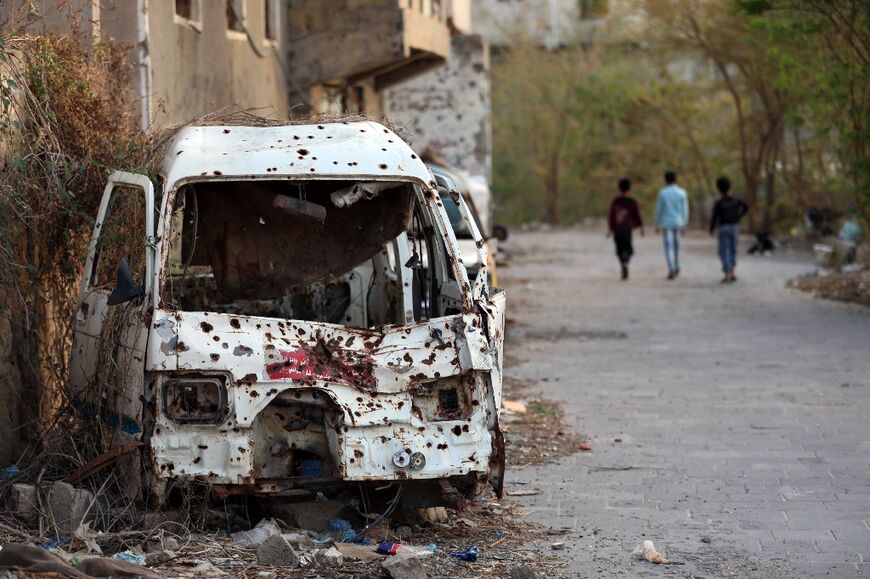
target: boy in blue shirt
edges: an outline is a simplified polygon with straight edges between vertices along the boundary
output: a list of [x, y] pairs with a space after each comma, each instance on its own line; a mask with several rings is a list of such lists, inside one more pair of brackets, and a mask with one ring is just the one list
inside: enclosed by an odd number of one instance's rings
[[688, 203], [686, 191], [676, 184], [677, 177], [675, 171], [667, 171], [664, 175], [666, 186], [659, 191], [656, 206], [655, 214], [656, 232], [662, 231], [663, 235], [665, 255], [669, 272], [667, 277], [668, 281], [674, 279], [680, 274], [679, 261], [679, 234], [685, 231], [688, 221]]

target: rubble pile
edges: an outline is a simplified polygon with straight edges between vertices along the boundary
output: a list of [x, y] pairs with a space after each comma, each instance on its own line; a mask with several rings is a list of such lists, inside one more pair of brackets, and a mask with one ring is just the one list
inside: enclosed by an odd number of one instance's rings
[[[265, 518], [252, 528], [236, 531], [193, 532], [183, 524], [171, 522], [184, 518], [178, 513], [168, 512], [146, 518], [144, 522], [157, 523], [154, 527], [120, 532], [94, 532], [85, 518], [75, 519], [80, 501], [64, 482], [48, 493], [66, 492], [70, 499], [59, 514], [79, 524], [74, 534], [42, 535], [25, 524], [34, 513], [10, 511], [0, 522], [0, 572], [38, 573], [47, 570], [61, 577], [139, 576], [148, 577], [347, 577], [351, 576], [414, 579], [443, 576], [462, 577], [537, 577], [556, 574], [566, 564], [532, 547], [535, 542], [544, 540], [547, 534], [544, 528], [525, 522], [516, 505], [491, 498], [479, 498], [459, 511], [440, 508], [402, 514], [390, 523], [382, 522], [365, 533], [342, 519], [312, 525], [322, 530], [288, 528], [281, 519]], [[324, 511], [318, 503], [291, 503], [296, 511], [304, 514], [307, 505], [315, 515]], [[232, 520], [245, 526], [239, 515], [228, 511], [225, 524]]]

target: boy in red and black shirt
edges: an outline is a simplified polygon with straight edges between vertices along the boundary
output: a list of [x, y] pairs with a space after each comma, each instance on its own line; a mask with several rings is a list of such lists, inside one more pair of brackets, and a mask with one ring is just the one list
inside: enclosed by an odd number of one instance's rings
[[621, 264], [621, 273], [623, 281], [628, 279], [628, 264], [633, 254], [632, 237], [632, 231], [638, 227], [644, 236], [643, 224], [637, 202], [627, 194], [631, 187], [631, 181], [627, 178], [622, 178], [618, 184], [620, 194], [612, 202], [609, 217], [609, 227], [608, 236], [613, 235], [616, 248], [616, 252]]

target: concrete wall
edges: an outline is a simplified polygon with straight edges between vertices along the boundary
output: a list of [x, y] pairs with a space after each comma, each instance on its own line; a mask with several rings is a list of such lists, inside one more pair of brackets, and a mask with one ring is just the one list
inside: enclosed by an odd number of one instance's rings
[[[150, 113], [156, 125], [184, 122], [202, 114], [235, 104], [243, 108], [262, 108], [260, 115], [287, 118], [287, 84], [282, 65], [280, 45], [265, 40], [266, 0], [247, 0], [244, 20], [251, 37], [250, 42], [245, 32], [229, 31], [224, 3], [216, 0], [199, 0], [201, 11], [200, 20], [187, 20], [174, 15], [174, 0], [149, 0], [148, 24], [149, 28], [150, 84]], [[279, 36], [286, 33], [282, 25], [277, 32]], [[283, 7], [284, 2], [276, 1], [276, 6]], [[122, 4], [130, 0], [113, 0]], [[284, 17], [276, 19], [282, 24]]]
[[455, 35], [452, 40], [450, 57], [446, 65], [386, 91], [384, 100], [386, 117], [404, 127], [412, 137], [412, 146], [420, 153], [430, 147], [439, 153], [447, 163], [475, 175], [489, 176], [490, 157], [489, 58], [487, 47], [481, 38], [475, 35]]

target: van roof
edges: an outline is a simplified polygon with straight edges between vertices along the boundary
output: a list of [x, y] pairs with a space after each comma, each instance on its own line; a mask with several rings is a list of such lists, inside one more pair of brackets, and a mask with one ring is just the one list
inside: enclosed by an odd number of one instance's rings
[[425, 186], [434, 185], [433, 178], [426, 166], [402, 139], [382, 124], [370, 121], [355, 122], [326, 122], [319, 124], [293, 124], [273, 126], [193, 125], [182, 128], [167, 146], [161, 170], [168, 187], [173, 187], [177, 181], [222, 178], [285, 178], [413, 181]]

